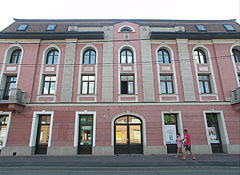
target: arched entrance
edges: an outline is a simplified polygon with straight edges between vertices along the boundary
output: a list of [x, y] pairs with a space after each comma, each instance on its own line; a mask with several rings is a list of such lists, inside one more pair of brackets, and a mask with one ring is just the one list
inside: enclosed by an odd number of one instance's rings
[[143, 154], [142, 129], [142, 123], [141, 119], [138, 118], [133, 116], [124, 116], [117, 118], [114, 122], [114, 154]]

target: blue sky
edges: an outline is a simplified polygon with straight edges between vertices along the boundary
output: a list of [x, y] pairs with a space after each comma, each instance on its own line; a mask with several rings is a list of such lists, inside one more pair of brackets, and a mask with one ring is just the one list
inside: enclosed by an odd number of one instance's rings
[[237, 19], [237, 22], [240, 22], [240, 0], [203, 0], [199, 1], [189, 0], [148, 0], [144, 1], [138, 0], [70, 0], [42, 0], [38, 2], [33, 0], [12, 0], [1, 2], [0, 19], [0, 31], [13, 22], [13, 18], [22, 19], [193, 19], [197, 20], [204, 19], [202, 20], [211, 19], [211, 20], [218, 19]]

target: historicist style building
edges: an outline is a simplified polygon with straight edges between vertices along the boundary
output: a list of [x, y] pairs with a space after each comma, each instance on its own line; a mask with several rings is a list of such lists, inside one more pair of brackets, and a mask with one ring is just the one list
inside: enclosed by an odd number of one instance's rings
[[183, 130], [187, 129], [191, 135], [192, 150], [196, 154], [209, 154], [222, 152], [229, 154], [240, 154], [240, 25], [233, 20], [120, 20], [115, 19], [95, 20], [37, 20], [15, 19], [15, 22], [0, 32], [0, 142], [1, 156], [46, 154], [47, 155], [77, 155], [81, 154], [100, 155], [133, 154], [156, 155], [176, 152], [176, 133], [180, 133], [183, 138]]

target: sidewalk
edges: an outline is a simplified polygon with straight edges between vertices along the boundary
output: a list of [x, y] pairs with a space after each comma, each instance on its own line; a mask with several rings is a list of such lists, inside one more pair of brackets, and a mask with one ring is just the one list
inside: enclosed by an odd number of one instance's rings
[[182, 166], [180, 167], [197, 168], [209, 167], [216, 168], [235, 168], [240, 169], [240, 155], [230, 155], [221, 154], [217, 155], [196, 155], [197, 160], [191, 160], [189, 155], [185, 161], [175, 158], [174, 155], [166, 155], [156, 156], [132, 155], [110, 156], [48, 156], [22, 156], [0, 157], [0, 169], [28, 168], [42, 168], [40, 167], [49, 168], [69, 168], [67, 169], [75, 168], [79, 169], [84, 168], [122, 168], [126, 167], [143, 168], [172, 168]]

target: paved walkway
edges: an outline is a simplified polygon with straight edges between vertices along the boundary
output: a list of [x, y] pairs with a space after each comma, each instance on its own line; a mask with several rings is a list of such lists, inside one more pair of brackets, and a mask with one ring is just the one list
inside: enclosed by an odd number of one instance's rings
[[196, 168], [202, 169], [204, 167], [221, 169], [232, 168], [240, 170], [240, 155], [229, 155], [221, 154], [217, 155], [196, 155], [197, 160], [191, 160], [189, 155], [186, 160], [177, 159], [172, 155], [151, 156], [135, 155], [108, 156], [14, 156], [8, 157], [0, 156], [0, 169], [12, 169], [16, 168], [19, 169], [23, 168], [34, 169], [42, 167], [52, 169], [56, 168], [73, 169], [99, 168], [125, 168], [123, 167], [132, 168], [169, 168], [169, 167], [178, 169], [180, 165], [183, 169], [184, 167], [197, 169]]

